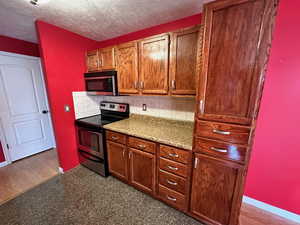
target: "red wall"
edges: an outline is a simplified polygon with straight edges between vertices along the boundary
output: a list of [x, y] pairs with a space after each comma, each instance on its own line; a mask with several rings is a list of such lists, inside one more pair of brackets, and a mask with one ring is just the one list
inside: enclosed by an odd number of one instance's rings
[[[169, 23], [157, 26], [132, 33], [109, 40], [101, 42], [96, 42], [55, 26], [46, 23], [38, 20], [36, 25], [39, 36], [41, 56], [44, 67], [46, 83], [53, 121], [60, 165], [65, 171], [70, 169], [78, 165], [78, 158], [76, 150], [76, 146], [74, 124], [74, 116], [72, 96], [72, 91], [80, 91], [84, 90], [83, 74], [85, 70], [85, 63], [84, 56], [86, 49], [94, 49], [106, 45], [115, 44], [128, 41], [185, 27], [200, 23], [200, 14]], [[68, 113], [64, 112], [63, 108], [64, 104], [69, 104], [73, 110]]]
[[15, 53], [39, 57], [39, 49], [38, 44], [33, 43], [21, 40], [8, 37], [0, 35], [0, 51], [3, 51]]
[[201, 19], [201, 14], [198, 14], [191, 16], [181, 19], [167, 23], [155, 26], [141, 30], [127, 34], [118, 37], [103, 41], [100, 41], [98, 45], [99, 48], [108, 46], [122, 43], [135, 40], [162, 33], [167, 32], [178, 29], [183, 28], [190, 26], [192, 26], [200, 23]]
[[279, 10], [276, 23], [274, 37], [264, 90], [254, 143], [254, 147], [247, 180], [246, 191], [246, 195], [253, 198], [298, 214], [300, 214], [300, 121], [300, 48], [299, 42], [300, 38], [299, 24], [300, 18], [299, 10], [300, 6], [300, 1], [286, 0], [280, 2]]
[[[76, 144], [74, 124], [75, 119], [74, 114], [72, 95], [72, 91], [80, 91], [84, 90], [84, 85], [83, 74], [86, 70], [85, 65], [85, 53], [86, 49], [90, 48], [97, 43], [96, 42], [68, 31], [41, 21], [37, 21], [36, 25], [39, 37], [40, 48], [42, 61], [45, 74], [46, 84], [56, 139], [57, 149], [60, 165], [65, 171], [70, 169], [78, 165], [78, 158], [76, 148]], [[64, 112], [64, 105], [67, 104], [71, 106], [71, 112]]]

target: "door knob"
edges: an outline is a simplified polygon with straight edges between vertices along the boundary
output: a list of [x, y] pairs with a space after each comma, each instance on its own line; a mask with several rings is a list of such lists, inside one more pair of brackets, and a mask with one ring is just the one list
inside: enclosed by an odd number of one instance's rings
[[42, 113], [44, 114], [46, 114], [50, 111], [47, 110], [43, 110]]

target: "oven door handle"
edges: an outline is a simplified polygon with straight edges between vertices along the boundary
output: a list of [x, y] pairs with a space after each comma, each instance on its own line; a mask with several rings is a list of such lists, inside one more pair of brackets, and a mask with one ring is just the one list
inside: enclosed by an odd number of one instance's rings
[[[99, 163], [103, 163], [103, 160], [96, 157], [84, 151], [80, 150], [79, 149], [79, 154], [80, 152], [81, 156], [91, 161]], [[87, 157], [88, 154], [89, 157]], [[95, 159], [92, 159], [93, 158]]]

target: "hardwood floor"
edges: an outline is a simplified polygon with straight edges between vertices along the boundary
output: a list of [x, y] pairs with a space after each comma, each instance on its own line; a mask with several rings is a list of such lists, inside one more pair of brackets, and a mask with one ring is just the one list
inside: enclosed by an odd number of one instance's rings
[[[5, 167], [0, 168], [0, 205], [9, 200], [23, 193], [37, 185], [45, 181], [58, 174], [58, 162], [55, 148], [53, 149], [16, 162]], [[240, 218], [240, 225], [299, 225], [299, 224], [270, 213], [250, 205], [243, 203], [242, 206]]]
[[240, 217], [240, 225], [298, 225], [300, 224], [286, 219], [284, 218], [271, 213], [255, 207], [251, 205], [244, 203], [242, 205]]
[[56, 152], [55, 148], [23, 159], [15, 162], [4, 167], [0, 168], [0, 205], [9, 200], [23, 193], [37, 185], [49, 179], [58, 174], [58, 161]]

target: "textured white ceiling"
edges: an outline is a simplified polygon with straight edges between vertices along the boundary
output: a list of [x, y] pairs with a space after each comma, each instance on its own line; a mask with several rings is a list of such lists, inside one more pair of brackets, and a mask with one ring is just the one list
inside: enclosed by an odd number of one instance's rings
[[212, 0], [51, 0], [47, 3], [36, 6], [31, 5], [28, 0], [0, 0], [0, 35], [3, 35], [33, 42], [37, 43], [37, 39], [34, 22], [35, 20], [39, 19], [49, 23], [69, 30], [84, 36], [98, 41], [107, 39], [149, 27], [185, 17], [201, 12], [203, 3]]

